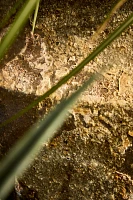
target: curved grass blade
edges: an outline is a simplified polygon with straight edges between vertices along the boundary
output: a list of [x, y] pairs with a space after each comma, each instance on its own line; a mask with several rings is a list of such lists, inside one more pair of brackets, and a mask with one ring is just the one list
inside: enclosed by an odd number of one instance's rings
[[27, 0], [27, 1], [24, 6], [19, 13], [16, 18], [14, 22], [11, 27], [7, 33], [4, 37], [5, 38], [2, 38], [0, 45], [0, 60], [1, 60], [6, 52], [17, 36], [20, 30], [21, 30], [29, 16], [33, 10], [36, 5], [36, 2], [39, 0]]
[[6, 125], [15, 120], [34, 107], [38, 105], [39, 101], [40, 102], [57, 90], [60, 87], [64, 84], [73, 76], [74, 76], [82, 70], [84, 66], [90, 62], [92, 60], [101, 52], [114, 40], [128, 27], [133, 23], [133, 13], [115, 30], [115, 31], [108, 36], [108, 38], [103, 41], [91, 54], [87, 57], [75, 68], [68, 74], [64, 77], [54, 86], [49, 90], [37, 99], [29, 105], [23, 109], [7, 120], [1, 124], [0, 123], [0, 128]]
[[30, 131], [25, 134], [24, 138], [19, 141], [12, 151], [11, 150], [5, 160], [1, 163], [0, 168], [0, 198], [5, 198], [5, 193], [6, 195], [8, 190], [9, 192], [13, 184], [15, 174], [17, 176], [28, 166], [32, 159], [36, 154], [41, 147], [41, 144], [48, 141], [54, 134], [57, 129], [61, 126], [68, 115], [68, 109], [70, 109], [74, 104], [77, 100], [81, 93], [91, 84], [98, 78], [99, 73], [95, 73], [90, 77], [88, 81], [87, 81], [73, 94], [67, 99], [63, 101], [58, 105], [57, 105], [55, 109], [40, 122], [39, 122], [35, 125], [33, 127]]
[[39, 6], [40, 0], [38, 0], [36, 4], [36, 6], [34, 16], [32, 30], [32, 34], [34, 34], [34, 31], [37, 17]]
[[93, 41], [99, 38], [97, 37], [101, 35], [100, 34], [103, 30], [104, 32], [104, 30], [109, 22], [114, 13], [128, 0], [118, 0], [116, 4], [115, 4], [107, 15], [106, 19], [104, 21], [101, 26], [97, 29], [96, 33], [92, 36], [91, 40], [93, 40]]

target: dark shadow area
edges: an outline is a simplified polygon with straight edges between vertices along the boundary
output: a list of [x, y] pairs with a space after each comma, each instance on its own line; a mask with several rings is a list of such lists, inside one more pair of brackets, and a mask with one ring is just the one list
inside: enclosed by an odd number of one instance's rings
[[[11, 123], [0, 129], [0, 159], [2, 159], [7, 153], [10, 149], [16, 142], [16, 141], [22, 137], [22, 136], [28, 129], [37, 119], [37, 112], [36, 108], [34, 108], [24, 115], [18, 119]], [[31, 95], [27, 95], [17, 92], [12, 92], [2, 88], [0, 88], [0, 123], [4, 122], [5, 120], [9, 118], [16, 113], [32, 102], [35, 98], [35, 96]], [[13, 189], [9, 195], [6, 200], [15, 200], [17, 199], [17, 195], [14, 188]]]
[[[13, 1], [7, 0], [1, 0], [0, 3], [0, 18], [2, 23], [3, 18], [4, 20], [6, 16], [9, 11], [11, 11], [12, 8], [16, 8], [13, 6], [19, 1], [21, 0], [11, 0]], [[4, 27], [8, 26], [9, 24], [13, 22], [14, 19], [17, 12], [18, 12], [22, 5], [24, 1], [22, 2], [21, 2], [17, 8], [18, 9], [14, 9], [12, 12], [12, 14], [9, 20], [10, 21], [7, 21], [4, 25]]]
[[[13, 146], [24, 134], [37, 120], [39, 118], [46, 113], [48, 109], [53, 105], [48, 97], [47, 99], [43, 101], [43, 110], [38, 110], [36, 107], [32, 109], [22, 116], [16, 120], [1, 128], [0, 131], [0, 161], [4, 157]], [[0, 88], [0, 124], [11, 117], [19, 111], [27, 106], [37, 98], [36, 96], [32, 95], [26, 95], [22, 93], [18, 92], [9, 91], [3, 88]], [[25, 185], [24, 184], [22, 185], [21, 183], [22, 192], [20, 200], [21, 199], [26, 200], [38, 199], [36, 191], [29, 188]], [[13, 189], [9, 195], [6, 199], [7, 200], [18, 200], [19, 198], [15, 188], [13, 188]]]
[[[0, 146], [1, 144], [0, 151], [0, 157], [1, 159], [14, 144], [32, 124], [34, 124], [37, 119], [37, 110], [35, 107], [18, 119], [7, 125], [0, 130]], [[1, 123], [8, 119], [19, 111], [24, 108], [32, 102], [36, 97], [33, 95], [26, 95], [22, 93], [18, 92], [14, 92], [6, 90], [7, 89], [0, 88], [0, 123]]]
[[[0, 159], [2, 159], [16, 142], [17, 141], [21, 138], [24, 134], [37, 120], [40, 115], [40, 114], [37, 108], [33, 108], [25, 114], [16, 120], [11, 123], [0, 129]], [[22, 93], [18, 92], [9, 91], [5, 89], [1, 88], [0, 89], [0, 124], [6, 120], [8, 119], [19, 111], [27, 106], [33, 101], [37, 98], [33, 95], [26, 95]], [[33, 197], [37, 194], [31, 189], [25, 189], [23, 186], [23, 193], [25, 194], [23, 198], [21, 199], [37, 199], [37, 197], [35, 198]], [[6, 200], [14, 200], [19, 199], [14, 188], [9, 195]], [[47, 105], [49, 105], [49, 100], [45, 100], [44, 102], [44, 106], [43, 113], [41, 113], [41, 115], [45, 113]], [[30, 195], [30, 198], [27, 196]]]
[[124, 173], [129, 175], [129, 177], [130, 175], [133, 180], [133, 147], [131, 147], [127, 149], [125, 153], [125, 162], [123, 163], [122, 170], [120, 170]]

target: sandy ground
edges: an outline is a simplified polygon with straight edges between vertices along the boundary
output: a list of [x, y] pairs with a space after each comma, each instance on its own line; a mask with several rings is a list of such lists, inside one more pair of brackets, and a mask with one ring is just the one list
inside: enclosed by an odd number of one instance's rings
[[[58, 90], [51, 95], [49, 99], [40, 105], [41, 111], [37, 109], [31, 112], [31, 116], [34, 116], [32, 121], [26, 118], [27, 125], [24, 128], [17, 123], [11, 125], [12, 128], [8, 135], [9, 138], [13, 136], [12, 142], [8, 146], [10, 147], [18, 137], [18, 129], [22, 133], [39, 117], [46, 111], [53, 105], [74, 92], [93, 72], [97, 72], [103, 67], [108, 68], [105, 72], [99, 75], [101, 79], [93, 85], [93, 87], [84, 92], [75, 108], [70, 111], [70, 116], [61, 129], [56, 134], [49, 144], [43, 144], [43, 148], [31, 167], [19, 181], [18, 185], [24, 189], [20, 191], [22, 199], [52, 199], [59, 200], [63, 199], [67, 200], [82, 199], [106, 199], [110, 200], [133, 199], [133, 188], [132, 184], [133, 170], [132, 148], [133, 126], [133, 114], [132, 109], [133, 87], [133, 26], [130, 26], [126, 31], [95, 59], [84, 67], [84, 69], [75, 77], [70, 80]], [[48, 90], [66, 74], [75, 67], [104, 39], [121, 23], [126, 19], [133, 10], [133, 2], [129, 0], [113, 17], [103, 33], [100, 36], [98, 40], [93, 41], [92, 37], [115, 1], [88, 1], [90, 0], [78, 1], [69, 0], [65, 1], [52, 1], [44, 0], [41, 4], [37, 21], [34, 41], [30, 34], [32, 18], [29, 21], [26, 27], [19, 37], [14, 45], [1, 63], [0, 80], [1, 94], [0, 98], [4, 116], [1, 114], [1, 121], [14, 113], [29, 103], [29, 99], [34, 99]], [[6, 152], [7, 137], [1, 141], [1, 155]], [[1, 31], [1, 37], [8, 28], [8, 25]], [[4, 133], [8, 132], [8, 127], [4, 129]]]

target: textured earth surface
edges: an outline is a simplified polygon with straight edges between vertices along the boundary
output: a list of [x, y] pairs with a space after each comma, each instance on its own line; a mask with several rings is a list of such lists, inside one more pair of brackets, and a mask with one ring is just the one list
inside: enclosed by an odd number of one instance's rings
[[[85, 66], [83, 70], [75, 77], [70, 80], [41, 104], [26, 115], [1, 130], [0, 145], [0, 156], [3, 157], [15, 142], [35, 121], [52, 107], [56, 103], [73, 93], [93, 72], [97, 72], [103, 67], [108, 68], [103, 74], [99, 74], [100, 80], [83, 93], [77, 105], [70, 111], [70, 115], [60, 130], [56, 133], [54, 138], [47, 144], [43, 144], [43, 148], [32, 164], [21, 178], [16, 180], [16, 190], [22, 199], [39, 199], [68, 200], [83, 199], [120, 200], [124, 199], [133, 200], [133, 111], [133, 105], [132, 101], [133, 95], [133, 26], [130, 26], [126, 31], [95, 59]], [[99, 26], [104, 20], [109, 11], [114, 4], [114, 0], [108, 1], [92, 0], [76, 1], [72, 0], [60, 1], [42, 0], [37, 20], [34, 39], [30, 35], [32, 20], [31, 16], [24, 30], [20, 35], [1, 63], [0, 78], [0, 121], [3, 121], [27, 105], [37, 97], [45, 92], [55, 84], [66, 74], [75, 67], [104, 39], [120, 24], [126, 19], [133, 10], [133, 1], [129, 0], [114, 14], [106, 28], [97, 40], [93, 40], [92, 37]], [[7, 5], [12, 6], [10, 1], [6, 0], [5, 3], [0, 2], [0, 8], [4, 12], [0, 12], [2, 18], [7, 11]], [[12, 19], [1, 31], [0, 38], [7, 31]]]

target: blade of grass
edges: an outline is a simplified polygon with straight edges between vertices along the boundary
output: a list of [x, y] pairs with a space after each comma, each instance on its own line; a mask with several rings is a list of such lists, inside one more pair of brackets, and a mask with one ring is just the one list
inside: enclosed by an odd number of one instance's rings
[[93, 40], [93, 41], [97, 39], [98, 39], [98, 37], [103, 30], [104, 32], [104, 30], [109, 22], [114, 13], [128, 0], [118, 0], [116, 4], [115, 5], [108, 14], [105, 20], [102, 24], [98, 29], [94, 35], [92, 36], [91, 40]]
[[0, 124], [0, 128], [6, 125], [15, 120], [34, 107], [40, 102], [57, 90], [60, 87], [64, 84], [73, 76], [74, 76], [82, 70], [84, 66], [90, 62], [92, 60], [101, 52], [114, 40], [130, 25], [133, 23], [133, 13], [115, 30], [115, 31], [108, 36], [108, 38], [103, 41], [91, 54], [87, 57], [75, 68], [68, 74], [64, 77], [54, 86], [49, 90], [25, 108], [20, 111], [7, 120]]
[[27, 1], [19, 13], [16, 17], [15, 21], [14, 22], [11, 27], [7, 33], [4, 37], [5, 38], [2, 38], [0, 45], [0, 60], [2, 59], [7, 50], [13, 42], [18, 34], [20, 30], [21, 30], [29, 16], [33, 10], [36, 5], [36, 2], [39, 0], [27, 0]]
[[34, 31], [37, 17], [39, 6], [40, 0], [38, 0], [36, 4], [36, 6], [34, 16], [32, 30], [32, 34], [34, 34]]
[[74, 104], [77, 100], [81, 93], [98, 78], [99, 73], [95, 73], [90, 77], [88, 81], [87, 81], [73, 94], [67, 99], [63, 101], [58, 105], [57, 105], [55, 109], [40, 122], [33, 126], [33, 127], [30, 131], [25, 134], [24, 138], [19, 141], [12, 151], [11, 150], [5, 160], [1, 162], [0, 171], [0, 198], [5, 198], [8, 190], [9, 192], [11, 188], [12, 185], [13, 187], [14, 175], [18, 176], [29, 164], [32, 160], [31, 158], [35, 157], [36, 153], [38, 152], [41, 147], [41, 144], [48, 141], [54, 134], [57, 129], [61, 126], [68, 115], [68, 109], [70, 109]]

